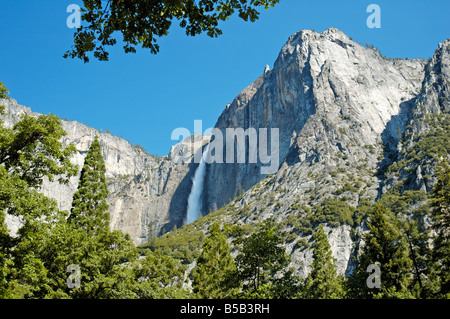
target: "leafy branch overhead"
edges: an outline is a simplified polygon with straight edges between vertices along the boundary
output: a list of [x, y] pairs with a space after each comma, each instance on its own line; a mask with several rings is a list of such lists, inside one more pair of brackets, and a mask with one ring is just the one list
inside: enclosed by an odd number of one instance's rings
[[107, 61], [109, 56], [106, 47], [115, 45], [118, 41], [113, 33], [118, 32], [122, 33], [125, 53], [136, 53], [136, 48], [139, 44], [142, 48], [149, 49], [153, 55], [159, 52], [158, 38], [169, 35], [169, 30], [174, 20], [178, 21], [181, 28], [185, 29], [186, 35], [193, 36], [204, 33], [211, 37], [217, 37], [223, 33], [218, 22], [228, 20], [236, 11], [241, 20], [255, 22], [259, 17], [259, 8], [263, 7], [267, 10], [277, 4], [280, 0], [164, 0], [160, 1], [150, 0], [83, 0], [83, 5], [81, 18], [83, 25], [74, 33], [74, 43], [71, 49], [64, 54], [65, 59], [69, 57], [82, 59], [85, 63], [90, 61], [88, 54], [93, 52], [94, 57], [101, 61]]

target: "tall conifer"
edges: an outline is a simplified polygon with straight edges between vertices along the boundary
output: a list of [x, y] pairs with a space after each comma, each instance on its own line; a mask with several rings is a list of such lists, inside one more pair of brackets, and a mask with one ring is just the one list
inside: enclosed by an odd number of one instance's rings
[[210, 230], [210, 234], [206, 239], [204, 243], [202, 252], [193, 271], [193, 284], [194, 292], [197, 292], [203, 298], [208, 298], [213, 299], [227, 297], [227, 292], [225, 288], [225, 281], [228, 274], [235, 270], [235, 264], [231, 254], [231, 249], [226, 240], [225, 236], [222, 232], [218, 224], [213, 224]]
[[108, 210], [109, 206], [106, 201], [108, 192], [105, 175], [106, 170], [100, 143], [96, 135], [87, 153], [81, 173], [78, 188], [74, 195], [71, 212], [68, 221], [69, 228], [60, 227], [63, 235], [54, 240], [60, 240], [66, 252], [58, 252], [64, 268], [71, 264], [79, 266], [81, 283], [80, 288], [76, 289], [65, 289], [72, 298], [122, 298], [135, 295], [131, 288], [133, 284], [131, 271], [122, 265], [125, 261], [134, 262], [137, 257], [137, 252], [128, 235], [124, 235], [119, 230], [111, 231], [109, 227], [110, 217]]
[[[416, 297], [410, 289], [413, 282], [413, 262], [410, 255], [410, 250], [405, 237], [400, 230], [397, 219], [392, 212], [391, 212], [382, 205], [377, 203], [369, 216], [367, 224], [369, 231], [364, 237], [365, 246], [361, 255], [358, 259], [358, 267], [352, 275], [349, 281], [352, 297], [359, 298], [411, 298]], [[378, 265], [380, 269], [380, 288], [367, 286], [367, 278], [372, 274], [368, 270], [369, 265]]]
[[305, 282], [304, 293], [304, 298], [321, 299], [334, 299], [343, 297], [342, 279], [338, 275], [335, 266], [336, 261], [332, 254], [331, 248], [322, 225], [320, 225], [313, 235], [314, 240], [313, 247], [313, 255], [312, 270]]
[[109, 229], [110, 216], [108, 210], [109, 207], [106, 201], [108, 194], [108, 190], [105, 175], [106, 170], [100, 144], [96, 136], [89, 149], [85, 159], [81, 174], [77, 191], [74, 193], [71, 213], [68, 220], [77, 228], [81, 228], [91, 235], [96, 235]]
[[433, 260], [432, 262], [433, 274], [438, 287], [440, 297], [450, 298], [450, 167], [447, 161], [443, 161], [437, 174], [438, 180], [433, 190], [432, 203], [433, 211], [432, 209], [433, 228], [436, 233], [433, 242]]

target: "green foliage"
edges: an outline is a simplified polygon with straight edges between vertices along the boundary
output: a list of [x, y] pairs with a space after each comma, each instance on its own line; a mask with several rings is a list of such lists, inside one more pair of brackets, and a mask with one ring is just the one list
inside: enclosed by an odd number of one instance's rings
[[237, 270], [236, 277], [242, 284], [242, 292], [241, 297], [248, 298], [287, 298], [294, 295], [297, 290], [297, 280], [292, 274], [291, 270], [287, 268], [289, 262], [289, 258], [281, 244], [283, 243], [284, 234], [273, 220], [267, 220], [260, 223], [255, 231], [248, 237], [237, 236], [233, 243], [239, 247], [239, 253], [236, 259]]
[[[394, 163], [386, 170], [386, 175], [398, 172], [407, 168], [413, 171], [415, 171], [418, 165], [427, 165], [437, 159], [442, 154], [450, 154], [450, 114], [446, 113], [440, 114], [429, 114], [417, 121], [422, 121], [427, 125], [429, 129], [427, 133], [418, 135], [411, 138], [406, 138], [403, 142], [401, 157], [401, 160]], [[412, 136], [411, 128], [405, 132], [408, 136]]]
[[[356, 193], [359, 189], [359, 187], [353, 186], [351, 183], [347, 182], [341, 187], [343, 188], [338, 189], [335, 193], [336, 195], [340, 195], [345, 192], [349, 192]], [[358, 182], [359, 183], [358, 185], [360, 186], [360, 183]]]
[[[413, 263], [411, 258], [407, 240], [400, 230], [397, 220], [393, 214], [380, 204], [376, 204], [370, 214], [367, 222], [367, 226], [369, 231], [364, 237], [365, 246], [361, 255], [358, 259], [358, 267], [351, 276], [349, 281], [350, 295], [357, 298], [411, 298], [415, 297], [410, 289], [412, 283]], [[368, 276], [367, 269], [370, 264], [380, 265], [381, 273], [381, 289], [368, 289], [366, 280]]]
[[445, 158], [441, 163], [438, 172], [438, 181], [433, 189], [432, 202], [432, 218], [434, 222], [433, 228], [436, 233], [433, 243], [433, 258], [432, 262], [433, 276], [437, 283], [438, 289], [438, 294], [443, 297], [450, 298], [450, 166]]
[[[10, 254], [12, 265], [8, 274], [7, 296], [11, 298], [126, 298], [134, 296], [133, 289], [133, 275], [129, 268], [123, 266], [124, 261], [134, 261], [138, 255], [128, 236], [116, 231], [109, 231], [109, 219], [105, 222], [101, 219], [95, 217], [95, 212], [105, 216], [103, 199], [99, 196], [97, 201], [90, 201], [88, 214], [72, 214], [71, 219], [66, 221], [67, 214], [57, 210], [56, 202], [47, 198], [35, 190], [28, 187], [26, 182], [17, 175], [7, 176], [3, 167], [2, 179], [6, 181], [1, 185], [10, 191], [0, 192], [11, 196], [4, 196], [3, 200], [14, 208], [7, 211], [23, 218], [24, 224], [19, 230], [19, 237], [12, 239]], [[98, 145], [92, 144], [84, 165], [85, 178], [80, 179], [80, 187], [87, 188], [82, 192], [77, 192], [79, 198], [83, 201], [79, 195], [93, 195], [101, 188], [104, 181], [104, 172], [98, 163], [103, 161], [94, 156], [98, 153]], [[70, 290], [66, 282], [68, 276], [66, 272], [69, 265], [77, 265], [81, 270], [80, 278], [82, 283], [79, 287]], [[86, 177], [91, 168], [96, 168], [98, 172], [93, 180]], [[92, 162], [93, 157], [98, 162]]]
[[0, 98], [5, 98], [3, 99], [9, 98], [8, 96], [9, 92], [8, 90], [0, 80]]
[[[296, 236], [308, 236], [312, 234], [315, 227], [321, 224], [326, 224], [332, 227], [336, 227], [345, 224], [353, 226], [355, 223], [359, 224], [366, 214], [368, 209], [371, 205], [363, 201], [360, 206], [356, 209], [348, 204], [344, 199], [335, 199], [330, 197], [325, 199], [319, 204], [315, 206], [311, 209], [305, 206], [299, 206], [299, 204], [295, 203], [291, 205], [291, 212], [281, 223], [282, 226], [292, 228], [291, 234], [286, 237], [287, 242], [295, 239]], [[297, 247], [306, 248], [309, 246], [304, 241], [300, 241]]]
[[361, 199], [353, 215], [353, 220], [355, 225], [359, 225], [366, 217], [369, 211], [372, 207], [372, 204], [366, 199]]
[[223, 33], [218, 27], [219, 21], [226, 21], [237, 11], [240, 18], [244, 20], [253, 22], [258, 19], [260, 6], [266, 9], [274, 6], [280, 0], [262, 0], [256, 1], [238, 0], [211, 0], [198, 2], [193, 0], [181, 1], [162, 1], [140, 0], [114, 1], [83, 0], [84, 6], [81, 19], [85, 24], [75, 32], [73, 49], [67, 52], [63, 57], [79, 58], [85, 62], [89, 61], [88, 53], [93, 52], [94, 57], [100, 60], [108, 60], [108, 53], [104, 48], [115, 45], [117, 41], [113, 34], [117, 32], [121, 33], [125, 44], [123, 48], [125, 53], [136, 52], [136, 47], [139, 45], [155, 54], [159, 51], [158, 38], [168, 35], [172, 22], [178, 19], [180, 27], [185, 29], [187, 35], [192, 36], [204, 33], [211, 37], [217, 37]]
[[16, 176], [27, 183], [31, 187], [37, 187], [41, 185], [43, 176], [48, 177], [50, 181], [54, 181], [54, 176], [59, 176], [57, 180], [61, 183], [67, 183], [70, 177], [77, 173], [77, 167], [70, 162], [70, 158], [75, 151], [75, 147], [71, 144], [64, 148], [60, 141], [65, 134], [60, 119], [54, 115], [42, 115], [37, 118], [29, 115], [22, 115], [21, 120], [10, 129], [0, 126], [0, 162], [11, 174]]
[[413, 267], [411, 275], [412, 279], [411, 283], [409, 285], [409, 289], [415, 297], [426, 298], [432, 296], [434, 289], [430, 274], [431, 274], [430, 263], [431, 249], [429, 245], [430, 234], [429, 230], [422, 226], [422, 222], [424, 215], [417, 214], [410, 218], [399, 218], [399, 227], [407, 243], [408, 248]]
[[11, 262], [8, 257], [9, 257], [11, 244], [10, 243], [10, 239], [7, 227], [5, 221], [5, 215], [4, 211], [0, 208], [0, 299], [5, 298], [7, 294], [8, 283], [7, 279], [8, 277], [10, 264]]
[[[128, 236], [116, 231], [109, 231], [109, 216], [105, 199], [107, 194], [104, 175], [104, 165], [99, 143], [95, 140], [87, 154], [83, 171], [70, 219], [67, 219], [67, 213], [58, 211], [56, 201], [47, 198], [29, 185], [40, 185], [41, 179], [33, 174], [16, 173], [17, 166], [24, 165], [25, 161], [21, 159], [15, 161], [12, 155], [17, 153], [13, 146], [19, 144], [10, 142], [16, 140], [15, 131], [1, 127], [2, 147], [7, 146], [1, 150], [10, 168], [9, 172], [4, 165], [0, 166], [0, 297], [5, 298], [123, 298], [180, 297], [188, 295], [181, 288], [181, 279], [174, 278], [183, 278], [184, 268], [167, 256], [152, 255], [140, 260], [136, 249]], [[20, 217], [23, 223], [15, 238], [9, 235], [4, 220], [6, 210], [10, 214]], [[67, 282], [69, 275], [67, 271], [69, 265], [77, 265], [80, 269], [80, 287], [69, 288]], [[44, 132], [57, 124], [43, 121], [40, 133]], [[21, 146], [21, 155], [35, 150], [24, 142]], [[47, 154], [42, 159], [47, 165], [52, 166], [51, 160]], [[53, 144], [54, 148], [63, 150], [61, 145]], [[49, 141], [41, 140], [42, 144], [50, 145]], [[61, 161], [65, 159], [62, 155], [57, 159]], [[35, 123], [27, 118], [26, 123]], [[20, 124], [15, 127], [25, 127]], [[55, 130], [54, 135], [60, 134]]]
[[136, 289], [137, 298], [150, 299], [175, 299], [192, 298], [191, 294], [183, 288], [184, 274], [186, 267], [182, 265], [176, 260], [167, 255], [160, 253], [154, 253], [150, 252], [146, 257], [133, 265], [133, 270], [137, 286]]
[[[59, 139], [65, 135], [59, 117], [42, 115], [36, 118], [28, 115], [23, 115], [20, 121], [11, 128], [6, 128], [0, 119], [0, 291], [0, 296], [8, 298], [20, 298], [41, 295], [51, 289], [48, 283], [48, 272], [43, 261], [39, 257], [39, 253], [43, 248], [42, 242], [48, 238], [52, 224], [63, 221], [64, 215], [59, 212], [55, 201], [47, 198], [37, 191], [36, 187], [41, 185], [44, 175], [52, 181], [55, 175], [59, 176], [58, 182], [67, 182], [69, 177], [75, 175], [77, 171], [76, 165], [71, 164], [69, 160], [74, 151], [73, 144], [64, 148]], [[22, 223], [15, 237], [11, 236], [5, 226], [5, 212], [21, 219]]]
[[417, 191], [407, 190], [401, 194], [397, 191], [394, 191], [386, 193], [382, 195], [378, 202], [384, 206], [396, 215], [400, 213], [408, 213], [411, 206], [423, 202], [427, 201], [428, 197], [427, 193], [421, 191]]
[[428, 115], [424, 120], [429, 126], [429, 132], [423, 135], [420, 135], [414, 138], [415, 143], [412, 149], [408, 151], [407, 158], [408, 161], [426, 158], [435, 158], [440, 154], [450, 154], [450, 114], [446, 113], [441, 114], [436, 114]]
[[[54, 275], [61, 274], [61, 270], [71, 264], [79, 265], [81, 271], [81, 280], [83, 284], [79, 287], [71, 290], [65, 289], [64, 293], [73, 298], [126, 298], [135, 297], [134, 284], [134, 275], [130, 267], [124, 267], [123, 262], [135, 262], [138, 256], [137, 252], [128, 235], [125, 235], [118, 231], [110, 231], [109, 226], [110, 218], [106, 201], [108, 193], [105, 176], [106, 170], [98, 137], [96, 136], [87, 153], [81, 173], [78, 188], [74, 195], [71, 212], [66, 224], [58, 224], [62, 233], [53, 232], [54, 239], [47, 245], [51, 247], [57, 243], [57, 248], [52, 255], [41, 259], [50, 261], [55, 255], [60, 257], [59, 269], [49, 272]], [[61, 282], [61, 278], [57, 277], [55, 282]], [[62, 294], [61, 287], [58, 294]], [[56, 267], [53, 263], [50, 267]]]
[[10, 234], [2, 236], [2, 251], [6, 252], [8, 269], [6, 275], [7, 286], [4, 286], [4, 295], [8, 298], [21, 298], [32, 297], [49, 291], [47, 274], [47, 270], [39, 255], [43, 248], [42, 242], [49, 237], [50, 225], [55, 222], [61, 221], [62, 215], [58, 212], [56, 202], [47, 198], [35, 190], [28, 187], [24, 181], [17, 178], [17, 176], [9, 176], [4, 168], [0, 165], [0, 211], [5, 211], [22, 219], [23, 223], [18, 232], [17, 237], [11, 237]]
[[338, 299], [343, 298], [344, 294], [343, 283], [343, 278], [339, 277], [336, 270], [335, 265], [336, 260], [332, 256], [331, 248], [330, 246], [322, 225], [320, 225], [315, 231], [313, 235], [313, 258], [312, 269], [305, 281], [300, 296], [304, 298], [313, 299]]
[[213, 299], [229, 297], [232, 292], [227, 289], [227, 283], [230, 279], [230, 275], [236, 271], [236, 268], [234, 260], [231, 255], [231, 249], [227, 242], [227, 238], [222, 232], [219, 225], [216, 223], [211, 226], [209, 235], [206, 239], [203, 245], [201, 254], [197, 260], [196, 267], [192, 270], [193, 286], [193, 290], [202, 298], [209, 298]]
[[149, 243], [141, 246], [141, 249], [149, 249], [154, 252], [161, 252], [161, 253], [172, 257], [179, 260], [184, 264], [188, 264], [197, 259], [200, 255], [200, 251], [205, 237], [203, 231], [198, 231], [194, 230], [190, 231], [186, 231], [183, 229], [168, 233], [155, 239]]
[[354, 222], [353, 219], [353, 214], [355, 209], [349, 205], [343, 200], [335, 199], [329, 197], [322, 201], [321, 204], [314, 207], [314, 212], [312, 218], [314, 224], [319, 224], [325, 223], [331, 226], [337, 226], [345, 224], [352, 226]]
[[[46, 238], [40, 244], [41, 249], [34, 251], [39, 253], [39, 259], [47, 270], [48, 285], [49, 289], [33, 296], [35, 298], [80, 298], [84, 299], [129, 298], [135, 297], [133, 290], [134, 285], [133, 274], [129, 268], [122, 265], [126, 261], [135, 261], [138, 256], [134, 246], [127, 236], [118, 231], [106, 232], [96, 236], [89, 235], [86, 230], [73, 228], [69, 222], [60, 222], [53, 227]], [[77, 265], [80, 269], [80, 287], [70, 289], [67, 285], [67, 269], [68, 265]]]
[[296, 235], [301, 235], [306, 236], [312, 234], [312, 225], [313, 227], [311, 220], [308, 218], [312, 215], [307, 213], [305, 218], [305, 214], [300, 212], [301, 213], [296, 214], [292, 213], [281, 223], [281, 226], [286, 227], [292, 227], [293, 229], [294, 234], [295, 232], [294, 238], [288, 237], [287, 239], [291, 240], [295, 240]]
[[85, 158], [77, 191], [74, 193], [73, 198], [71, 213], [69, 217], [69, 222], [76, 228], [82, 228], [89, 234], [95, 236], [102, 232], [107, 232], [109, 229], [109, 222], [110, 218], [108, 210], [108, 205], [106, 201], [108, 194], [108, 190], [105, 175], [106, 169], [98, 137], [96, 136], [89, 149]]
[[432, 215], [435, 222], [434, 229], [440, 234], [447, 237], [446, 240], [450, 239], [450, 166], [444, 158], [441, 163], [437, 174], [438, 180], [433, 190], [432, 201], [433, 214]]

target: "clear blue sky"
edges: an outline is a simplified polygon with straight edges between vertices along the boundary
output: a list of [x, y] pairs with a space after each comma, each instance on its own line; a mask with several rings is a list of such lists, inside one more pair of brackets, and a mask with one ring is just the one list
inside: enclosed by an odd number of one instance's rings
[[[227, 103], [262, 73], [266, 64], [272, 66], [287, 38], [301, 29], [315, 29], [318, 33], [330, 27], [336, 27], [362, 44], [369, 43], [375, 45], [387, 57], [429, 58], [440, 43], [450, 36], [450, 0], [400, 1], [371, 0], [325, 1], [281, 0], [277, 6], [262, 13], [258, 22], [252, 23], [233, 18], [222, 24], [223, 36], [214, 39], [204, 36], [188, 37], [174, 24], [168, 36], [160, 40], [161, 49], [157, 56], [140, 49], [137, 54], [125, 54], [119, 45], [112, 50], [109, 62], [92, 61], [86, 65], [80, 60], [63, 59], [62, 56], [72, 43], [73, 31], [66, 26], [67, 6], [72, 3], [82, 5], [79, 0], [0, 0], [0, 79], [10, 91], [10, 96], [35, 111], [47, 114], [51, 113], [89, 124], [98, 129], [109, 129], [113, 134], [124, 137], [132, 143], [144, 146], [150, 153], [165, 155], [173, 144], [171, 133], [176, 127], [185, 127], [193, 131], [194, 120], [203, 119], [203, 129], [213, 126]], [[381, 6], [381, 29], [368, 29], [366, 8], [371, 2]]]

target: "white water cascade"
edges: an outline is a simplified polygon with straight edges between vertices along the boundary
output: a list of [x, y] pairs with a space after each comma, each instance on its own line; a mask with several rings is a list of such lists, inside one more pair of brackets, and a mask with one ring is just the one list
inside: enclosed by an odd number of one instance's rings
[[202, 197], [204, 181], [205, 174], [206, 170], [206, 166], [205, 157], [209, 149], [209, 144], [205, 150], [203, 154], [199, 165], [196, 171], [194, 176], [193, 181], [191, 192], [188, 198], [188, 202], [186, 220], [186, 224], [192, 223], [199, 218], [199, 214], [202, 206]]

